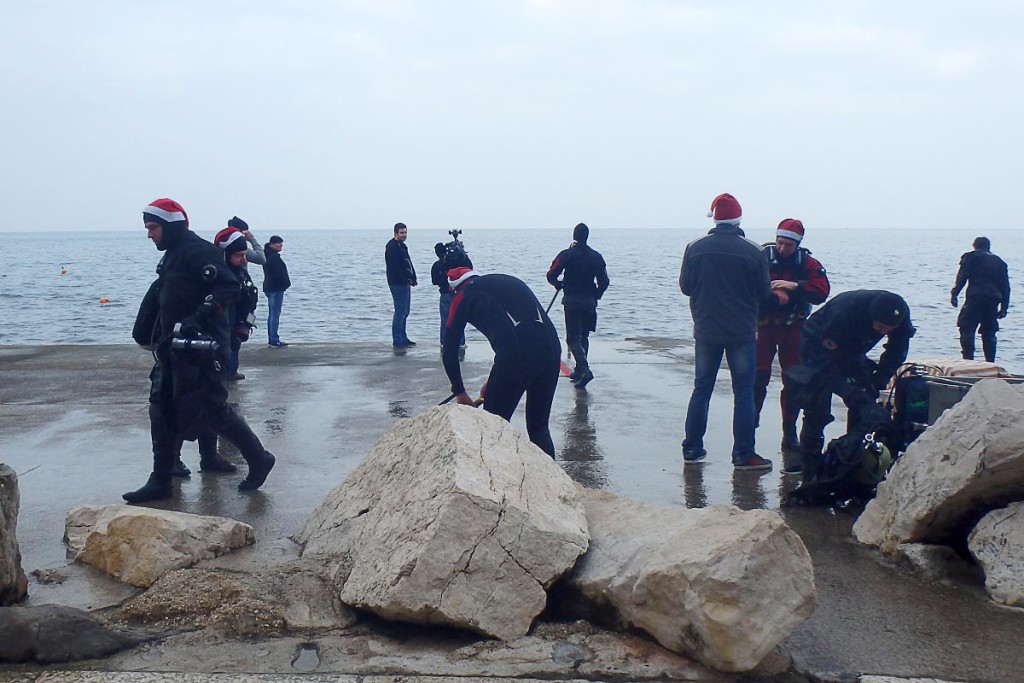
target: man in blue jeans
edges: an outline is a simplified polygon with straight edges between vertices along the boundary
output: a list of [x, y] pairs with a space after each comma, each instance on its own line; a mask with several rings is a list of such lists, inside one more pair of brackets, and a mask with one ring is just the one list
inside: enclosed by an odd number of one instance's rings
[[[695, 380], [685, 419], [685, 437], [682, 444], [684, 465], [699, 463], [706, 457], [703, 440], [707, 427], [709, 405], [723, 354], [729, 366], [734, 400], [732, 461], [735, 470], [769, 470], [773, 463], [755, 453], [755, 417], [754, 384], [756, 364], [756, 336], [759, 306], [773, 296], [767, 262], [759, 245], [746, 239], [740, 227], [741, 208], [737, 200], [729, 194], [721, 194], [713, 200], [708, 216], [714, 218], [715, 226], [707, 235], [688, 244], [685, 250], [679, 279], [680, 289], [689, 299], [695, 342]], [[784, 294], [774, 294], [781, 300]]]
[[406, 320], [410, 312], [411, 300], [411, 287], [418, 286], [416, 274], [405, 243], [407, 238], [407, 226], [403, 223], [396, 223], [394, 227], [394, 236], [386, 245], [385, 255], [387, 279], [394, 303], [394, 312], [392, 324], [393, 347], [404, 348], [415, 346], [415, 342], [411, 341], [406, 334]]
[[268, 308], [267, 330], [268, 334], [268, 347], [275, 348], [282, 348], [289, 345], [279, 338], [279, 324], [285, 291], [291, 286], [287, 267], [280, 255], [284, 243], [280, 236], [273, 235], [264, 248], [267, 263], [263, 263], [264, 275], [263, 290], [267, 298]]

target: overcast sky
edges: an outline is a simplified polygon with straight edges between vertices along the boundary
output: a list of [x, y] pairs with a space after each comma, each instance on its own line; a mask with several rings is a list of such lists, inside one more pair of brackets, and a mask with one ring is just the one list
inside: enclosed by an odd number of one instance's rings
[[256, 228], [383, 228], [402, 220], [412, 227], [569, 227], [582, 220], [596, 227], [703, 227], [711, 198], [728, 190], [744, 208], [744, 226], [761, 228], [795, 216], [811, 227], [1019, 227], [1024, 117], [1024, 3], [932, 0], [829, 2], [531, 0], [483, 2], [218, 0], [5, 2], [0, 21], [0, 182], [0, 230], [141, 229], [141, 207], [164, 195], [180, 201], [196, 225], [215, 228], [237, 213]]

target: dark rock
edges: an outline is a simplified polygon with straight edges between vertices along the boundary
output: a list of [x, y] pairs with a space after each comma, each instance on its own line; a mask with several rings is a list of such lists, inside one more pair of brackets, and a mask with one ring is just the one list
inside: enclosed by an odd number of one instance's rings
[[43, 664], [59, 663], [107, 656], [116, 652], [132, 647], [149, 637], [112, 628], [85, 612], [74, 608], [45, 605], [29, 607], [14, 606], [0, 609], [0, 662], [37, 662]]

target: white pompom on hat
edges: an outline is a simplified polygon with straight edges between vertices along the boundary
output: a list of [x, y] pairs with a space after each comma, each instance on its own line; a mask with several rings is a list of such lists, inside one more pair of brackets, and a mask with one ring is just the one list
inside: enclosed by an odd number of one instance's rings
[[458, 267], [447, 270], [447, 277], [449, 285], [453, 290], [469, 279], [480, 275], [482, 274], [470, 268], [464, 267]]
[[777, 237], [784, 237], [795, 241], [799, 243], [803, 239], [805, 231], [802, 222], [797, 219], [787, 218], [779, 223], [776, 233]]
[[741, 220], [742, 214], [741, 208], [739, 202], [730, 194], [725, 193], [718, 195], [712, 202], [711, 209], [706, 216], [713, 218], [716, 225], [726, 224], [731, 225], [739, 225]]

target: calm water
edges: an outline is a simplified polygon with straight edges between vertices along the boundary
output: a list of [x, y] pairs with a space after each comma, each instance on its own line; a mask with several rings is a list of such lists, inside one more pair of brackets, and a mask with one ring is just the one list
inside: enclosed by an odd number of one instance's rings
[[[140, 298], [153, 278], [159, 255], [141, 229], [127, 232], [5, 234], [6, 258], [0, 277], [0, 344], [86, 344], [131, 343], [130, 332]], [[274, 229], [286, 239], [283, 254], [294, 284], [286, 295], [280, 328], [282, 338], [290, 342], [390, 341], [391, 298], [385, 282], [383, 254], [389, 231], [321, 231]], [[806, 244], [827, 267], [834, 293], [857, 288], [887, 288], [907, 298], [918, 333], [912, 343], [912, 356], [959, 356], [954, 310], [947, 299], [960, 254], [968, 250], [977, 230], [858, 230], [812, 231]], [[686, 302], [676, 282], [685, 243], [703, 234], [702, 230], [597, 229], [590, 244], [605, 255], [612, 284], [601, 304], [597, 337], [616, 338], [651, 336], [690, 339], [691, 324]], [[461, 236], [479, 271], [512, 273], [528, 283], [545, 306], [554, 293], [543, 278], [553, 256], [568, 244], [572, 230], [468, 230]], [[437, 290], [428, 283], [434, 243], [451, 239], [444, 231], [412, 229], [408, 245], [422, 284], [413, 290], [412, 312], [408, 324], [410, 337], [422, 343], [435, 343], [438, 335]], [[999, 337], [999, 361], [1014, 371], [1024, 371], [1024, 343], [1017, 331], [1024, 321], [1012, 306]], [[1008, 262], [1013, 285], [1024, 260], [1024, 243], [1012, 230], [987, 231], [996, 252]], [[773, 230], [748, 229], [748, 236], [760, 242], [772, 239]], [[262, 280], [262, 268], [253, 265], [250, 272], [258, 285]], [[254, 333], [254, 343], [264, 342], [263, 325]], [[264, 303], [256, 314], [265, 322]], [[264, 240], [270, 233], [262, 230], [256, 234]], [[561, 315], [553, 316], [560, 329]]]

